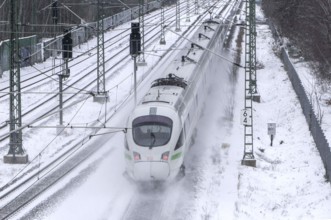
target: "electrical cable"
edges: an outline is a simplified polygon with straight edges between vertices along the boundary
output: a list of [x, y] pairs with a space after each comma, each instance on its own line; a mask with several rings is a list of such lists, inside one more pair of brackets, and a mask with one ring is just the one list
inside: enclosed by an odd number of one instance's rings
[[[201, 46], [202, 48], [211, 53], [222, 59], [231, 63], [234, 65], [239, 66], [237, 67], [245, 68], [245, 67], [225, 57], [220, 54], [218, 54], [214, 52], [207, 48]], [[179, 37], [184, 39], [192, 43], [193, 43], [198, 45], [200, 45], [195, 42], [191, 40], [186, 37], [181, 35], [178, 33], [174, 31], [169, 28], [167, 28], [169, 31], [179, 36]]]
[[[70, 121], [72, 121], [73, 120], [84, 105], [89, 97], [85, 99], [83, 103], [75, 114]], [[45, 149], [49, 147], [49, 146], [58, 136], [62, 131], [44, 148], [37, 156], [38, 157], [40, 157], [42, 153], [43, 153]], [[15, 176], [10, 182], [5, 185], [7, 185], [13, 181], [23, 170], [24, 169], [29, 165], [30, 165], [32, 161], [34, 161], [36, 157], [16, 175]], [[121, 102], [120, 106], [125, 103], [127, 99], [131, 96], [131, 92], [127, 97], [123, 99], [122, 104]], [[104, 133], [92, 135], [93, 136], [107, 134], [109, 134], [110, 132], [107, 133]], [[68, 158], [69, 156], [65, 158], [64, 159], [60, 164]], [[117, 131], [117, 132], [126, 131], [126, 129], [124, 130]], [[12, 131], [12, 132], [16, 132], [18, 129], [14, 130], [16, 131]], [[87, 142], [83, 143], [82, 141], [82, 146]], [[114, 114], [110, 116], [110, 118], [115, 114], [113, 113]], [[45, 175], [49, 173], [50, 171], [45, 174]], [[75, 153], [78, 149], [74, 151]], [[112, 133], [116, 132], [115, 131], [113, 132], [110, 133]], [[55, 166], [57, 167], [59, 164]], [[64, 108], [60, 109], [63, 110]], [[124, 81], [123, 79], [122, 83]], [[42, 119], [37, 119], [40, 120]], [[21, 129], [23, 128], [18, 128]], [[51, 170], [52, 171], [54, 168]], [[118, 85], [117, 86], [118, 88]]]
[[[22, 169], [14, 176], [12, 180], [9, 181], [6, 185], [6, 186], [8, 185], [15, 180], [18, 175], [27, 167], [37, 158], [41, 157], [41, 155], [50, 145], [64, 130], [64, 128], [60, 133], [55, 136], [49, 144], [47, 144], [45, 148], [40, 151], [38, 155], [34, 158]], [[52, 171], [61, 164], [74, 153], [79, 149], [80, 149], [80, 147], [76, 149], [75, 150], [72, 154], [69, 155], [65, 158], [58, 164], [50, 170], [51, 171], [46, 172], [44, 176], [51, 172]], [[94, 135], [90, 135], [89, 138], [89, 139], [94, 136], [96, 136], [113, 133], [118, 132], [126, 132], [127, 128], [117, 131], [102, 133], [98, 134], [96, 132]], [[81, 109], [85, 104], [88, 98], [86, 98], [83, 103], [78, 110], [74, 115], [70, 121], [71, 122], [76, 116]], [[125, 97], [120, 105], [120, 106], [125, 103], [127, 99], [131, 96], [131, 91], [128, 96], [126, 98]], [[81, 147], [87, 142], [85, 142], [84, 144], [83, 141]], [[38, 179], [36, 182], [39, 180], [39, 173], [38, 175]], [[111, 119], [114, 114], [113, 112], [113, 115], [110, 116]], [[43, 177], [42, 175], [41, 179]], [[68, 124], [67, 127], [69, 124], [68, 122]], [[32, 186], [28, 187], [29, 188]], [[20, 129], [22, 129], [21, 127]]]
[[4, 0], [2, 4], [0, 5], [0, 9], [3, 7], [7, 0]]
[[[31, 166], [29, 165], [33, 163], [32, 162], [36, 160], [39, 156], [41, 156], [44, 151], [51, 145], [64, 130], [64, 129], [60, 132], [47, 144], [32, 160], [28, 161], [28, 163], [15, 175], [14, 176], [9, 182], [7, 182], [6, 186], [7, 186], [15, 180], [18, 176], [20, 174], [29, 166]], [[71, 119], [70, 121], [72, 121], [77, 114], [85, 104], [88, 98], [87, 98], [82, 101], [84, 101], [77, 112], [76, 113]]]

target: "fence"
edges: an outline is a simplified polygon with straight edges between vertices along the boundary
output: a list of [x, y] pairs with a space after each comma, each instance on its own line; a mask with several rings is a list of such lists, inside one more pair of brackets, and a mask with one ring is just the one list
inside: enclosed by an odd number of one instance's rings
[[[297, 95], [301, 105], [303, 113], [309, 126], [309, 129], [314, 140], [317, 148], [319, 152], [323, 163], [326, 170], [326, 176], [330, 182], [331, 180], [331, 156], [330, 147], [328, 142], [314, 112], [313, 108], [308, 98], [298, 74], [289, 58], [289, 57], [284, 47], [281, 50], [281, 58], [286, 68], [289, 77], [293, 87]], [[282, 41], [277, 32], [274, 26], [269, 22], [268, 22], [274, 36], [278, 41], [282, 43]]]
[[[42, 62], [54, 55], [59, 53], [62, 49], [62, 34], [54, 39], [49, 39], [38, 44], [36, 36], [20, 38], [20, 50], [21, 60], [23, 60], [21, 64], [22, 67], [33, 64], [37, 62]], [[138, 17], [139, 13], [139, 6], [135, 6], [137, 7], [130, 8], [112, 16], [108, 17], [103, 20], [104, 26], [104, 31], [134, 19]], [[71, 33], [74, 47], [88, 41], [90, 39], [96, 34], [96, 30], [97, 22], [89, 23], [82, 26], [77, 26], [73, 28]], [[9, 40], [0, 42], [0, 78], [3, 71], [9, 70]], [[160, 7], [160, 1], [154, 1], [150, 2], [143, 7], [143, 13], [147, 13]]]
[[[31, 58], [31, 55], [37, 51], [36, 45], [37, 41], [37, 40], [36, 36], [29, 36], [31, 37], [20, 38], [20, 56], [22, 61], [21, 65], [22, 67], [26, 66], [30, 64], [30, 62], [36, 62], [35, 58]], [[7, 40], [0, 43], [0, 63], [2, 71], [8, 70], [9, 69], [10, 55], [10, 44], [9, 40]]]

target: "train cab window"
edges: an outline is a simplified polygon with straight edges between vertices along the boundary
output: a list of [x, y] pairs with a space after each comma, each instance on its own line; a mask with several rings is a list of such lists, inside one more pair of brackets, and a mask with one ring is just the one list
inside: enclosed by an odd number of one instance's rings
[[140, 146], [145, 147], [151, 147], [149, 148], [166, 145], [169, 141], [171, 137], [173, 123], [171, 119], [167, 117], [158, 115], [148, 115], [146, 116], [142, 116], [137, 118], [133, 120], [132, 126], [133, 138], [135, 143]]
[[184, 129], [183, 128], [181, 132], [178, 140], [174, 150], [176, 150], [183, 146], [184, 142], [184, 131], [183, 133]]

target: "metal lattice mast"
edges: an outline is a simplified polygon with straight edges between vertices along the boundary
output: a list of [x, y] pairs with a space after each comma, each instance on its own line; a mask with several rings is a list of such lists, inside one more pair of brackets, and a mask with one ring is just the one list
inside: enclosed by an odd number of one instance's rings
[[18, 10], [17, 0], [11, 0], [10, 17], [10, 26], [11, 30], [10, 39], [10, 123], [10, 141], [9, 146], [10, 146], [9, 150], [8, 155], [23, 155], [24, 151], [22, 145], [22, 131], [16, 129], [20, 128], [22, 124], [21, 117], [21, 98], [20, 75], [20, 70], [19, 47], [19, 40], [18, 31], [19, 33], [18, 24], [18, 15], [17, 8]]
[[250, 7], [249, 5], [250, 14], [249, 19], [250, 17], [250, 28], [249, 26], [250, 31], [251, 39], [250, 37], [251, 53], [251, 79], [250, 77], [251, 83], [251, 91], [252, 95], [256, 94], [257, 92], [257, 83], [256, 64], [256, 34], [257, 36], [256, 29], [256, 13], [255, 9], [256, 5], [256, 0], [250, 0]]
[[36, 30], [36, 26], [35, 25], [37, 22], [36, 18], [37, 8], [36, 0], [33, 0], [32, 3], [32, 9], [33, 7], [32, 12], [32, 23], [34, 24], [32, 28], [33, 33], [34, 32], [33, 34], [35, 34]]
[[190, 22], [190, 5], [189, 0], [186, 0], [186, 22]]
[[140, 25], [141, 41], [141, 51], [138, 60], [138, 62], [144, 64], [145, 62], [144, 52], [145, 48], [144, 31], [144, 0], [139, 0], [139, 21]]
[[161, 21], [160, 23], [161, 31], [160, 44], [164, 44], [162, 45], [166, 44], [165, 38], [164, 25], [164, 1], [162, 1], [161, 4]]
[[198, 6], [199, 8], [198, 4], [198, 0], [195, 0], [195, 14], [198, 14]]
[[181, 31], [180, 24], [180, 0], [176, 0], [176, 27], [175, 31]]
[[105, 90], [105, 67], [104, 46], [104, 24], [103, 20], [104, 16], [103, 5], [100, 4], [100, 0], [98, 0], [97, 5], [97, 20], [98, 18], [97, 25], [97, 94], [99, 95], [103, 95], [106, 93]]
[[256, 88], [256, 41], [255, 4], [255, 0], [247, 0], [246, 3], [246, 20], [245, 41], [245, 109], [249, 116], [247, 118], [247, 122], [244, 126], [244, 154], [242, 164], [247, 165], [255, 166], [256, 162], [254, 158], [253, 133], [253, 94]]
[[[52, 6], [51, 4], [52, 11], [53, 29], [53, 38], [56, 39], [56, 28], [58, 20], [58, 1], [56, 0], [52, 0]], [[53, 46], [54, 47], [52, 51], [52, 75], [56, 74], [55, 73], [56, 60], [57, 52], [57, 48]]]

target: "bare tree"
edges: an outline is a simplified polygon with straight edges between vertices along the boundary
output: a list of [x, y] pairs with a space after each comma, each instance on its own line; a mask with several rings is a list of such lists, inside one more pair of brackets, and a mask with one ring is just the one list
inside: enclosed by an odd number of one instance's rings
[[[16, 0], [18, 6], [19, 20], [21, 24], [20, 29], [20, 37], [27, 36], [36, 35], [40, 37], [50, 37], [63, 31], [65, 24], [69, 25], [80, 24], [81, 20], [66, 8], [67, 7], [80, 17], [89, 22], [96, 21], [97, 9], [97, 0], [58, 0], [58, 14], [59, 18], [58, 23], [58, 28], [50, 27], [53, 23], [52, 16], [52, 10], [51, 5], [54, 0]], [[4, 40], [9, 38], [9, 11], [11, 0], [0, 0], [0, 41]], [[131, 7], [137, 6], [137, 0], [126, 0], [116, 1], [105, 0], [101, 1], [110, 4], [104, 8], [105, 16], [110, 16], [121, 11], [128, 6]]]
[[268, 17], [277, 25], [282, 35], [287, 37], [299, 47], [303, 53], [304, 57], [309, 60], [313, 61], [318, 64], [317, 67], [318, 72], [322, 78], [331, 79], [331, 0], [318, 0], [314, 1], [308, 0], [263, 0], [262, 5], [263, 9]]

